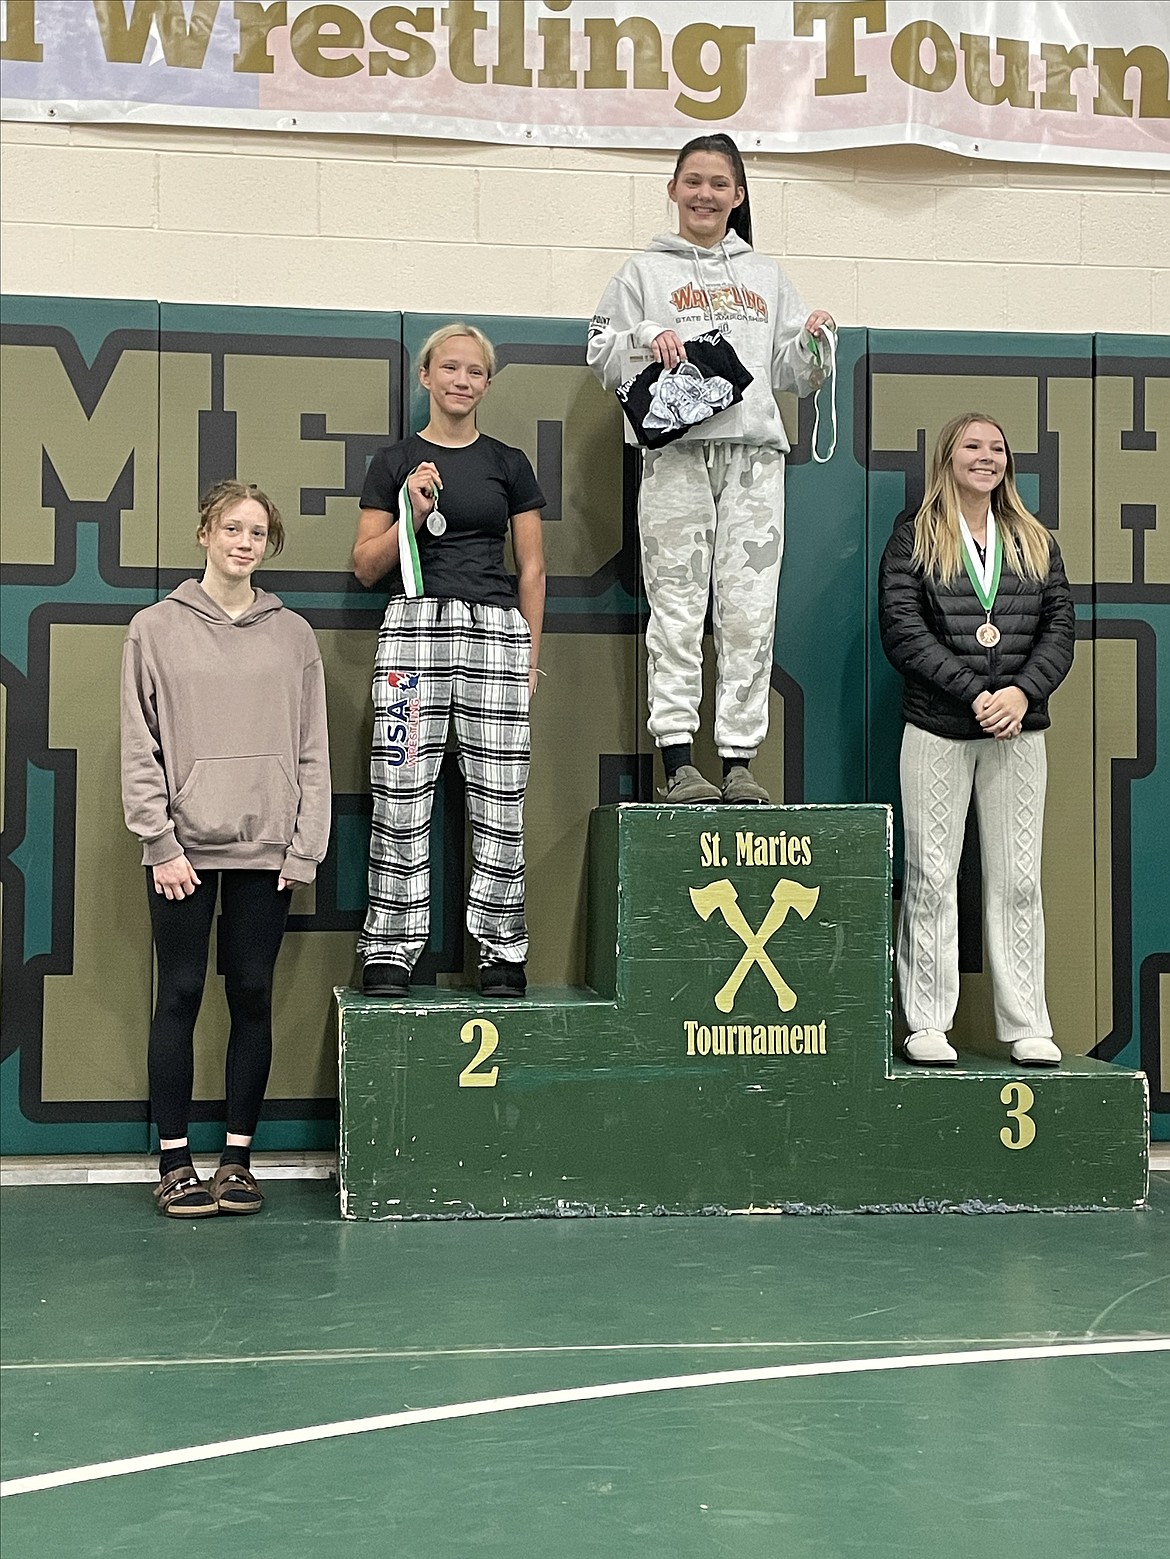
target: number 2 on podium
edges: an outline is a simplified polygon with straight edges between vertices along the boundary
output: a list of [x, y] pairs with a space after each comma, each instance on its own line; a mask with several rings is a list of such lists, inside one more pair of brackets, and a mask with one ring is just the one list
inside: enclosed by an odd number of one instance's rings
[[459, 1032], [462, 1042], [469, 1043], [478, 1038], [479, 1047], [475, 1055], [459, 1075], [459, 1087], [494, 1087], [498, 1082], [499, 1066], [493, 1066], [487, 1071], [478, 1070], [495, 1052], [499, 1042], [499, 1034], [495, 1025], [489, 1020], [477, 1018], [466, 1023]]
[[1009, 1118], [1015, 1122], [1017, 1130], [1004, 1126], [999, 1132], [1000, 1139], [1005, 1147], [1016, 1150], [1028, 1147], [1035, 1138], [1037, 1129], [1034, 1121], [1028, 1113], [1036, 1100], [1033, 1091], [1027, 1084], [1020, 1082], [1008, 1082], [1000, 1092], [1000, 1102], [1009, 1107], [1006, 1112]]

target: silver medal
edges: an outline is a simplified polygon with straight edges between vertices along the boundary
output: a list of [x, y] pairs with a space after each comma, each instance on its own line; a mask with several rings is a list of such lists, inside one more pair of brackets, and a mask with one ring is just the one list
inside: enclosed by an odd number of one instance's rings
[[426, 526], [429, 532], [436, 537], [441, 537], [447, 530], [447, 521], [436, 506], [426, 520]]

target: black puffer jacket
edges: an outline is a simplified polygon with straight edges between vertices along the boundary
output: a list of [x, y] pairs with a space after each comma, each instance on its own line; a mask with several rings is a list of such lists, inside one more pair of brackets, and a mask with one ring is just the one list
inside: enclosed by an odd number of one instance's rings
[[1028, 732], [1049, 727], [1048, 699], [1072, 667], [1076, 616], [1059, 548], [1053, 538], [1049, 574], [1044, 582], [1018, 578], [1004, 562], [992, 618], [1002, 635], [998, 646], [984, 649], [974, 635], [987, 618], [965, 569], [946, 587], [913, 563], [914, 525], [912, 517], [898, 523], [883, 553], [879, 578], [879, 624], [884, 652], [904, 679], [903, 714], [906, 722], [943, 737], [965, 739], [985, 737], [970, 705], [980, 693], [1015, 685], [1027, 695], [1030, 704], [1021, 726]]

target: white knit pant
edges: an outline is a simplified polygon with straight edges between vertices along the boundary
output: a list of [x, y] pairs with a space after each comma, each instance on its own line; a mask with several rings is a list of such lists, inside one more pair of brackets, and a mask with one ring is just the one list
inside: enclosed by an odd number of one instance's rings
[[784, 538], [784, 457], [780, 449], [697, 441], [676, 443], [645, 455], [639, 505], [639, 529], [644, 579], [650, 612], [647, 634], [649, 729], [659, 747], [688, 742], [698, 727], [702, 682], [702, 638], [707, 606], [713, 590], [712, 622], [717, 665], [714, 734], [720, 756], [751, 759], [766, 736], [778, 593]]
[[897, 966], [902, 1007], [909, 1030], [950, 1030], [959, 998], [957, 876], [971, 794], [974, 790], [982, 853], [985, 943], [992, 981], [997, 1038], [1007, 1045], [1021, 1038], [1053, 1035], [1044, 992], [1045, 948], [1040, 876], [1046, 761], [1043, 733], [1026, 733], [1009, 740], [951, 740], [907, 724], [902, 742], [900, 770], [905, 836], [904, 888], [897, 942]]

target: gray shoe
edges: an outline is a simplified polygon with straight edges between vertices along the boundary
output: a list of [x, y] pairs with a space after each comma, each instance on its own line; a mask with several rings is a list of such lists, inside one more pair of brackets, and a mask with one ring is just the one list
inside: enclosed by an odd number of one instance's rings
[[669, 804], [694, 804], [717, 803], [722, 799], [720, 790], [705, 779], [697, 768], [692, 765], [682, 765], [668, 781], [663, 795]]
[[731, 804], [771, 804], [771, 797], [754, 778], [746, 767], [738, 765], [731, 768], [723, 782], [721, 796], [723, 802]]

